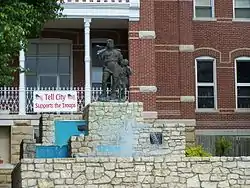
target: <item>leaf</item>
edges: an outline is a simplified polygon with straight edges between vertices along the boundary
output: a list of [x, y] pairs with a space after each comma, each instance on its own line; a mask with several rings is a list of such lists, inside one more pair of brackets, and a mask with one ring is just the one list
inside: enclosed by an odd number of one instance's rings
[[28, 38], [39, 36], [43, 27], [46, 22], [50, 20], [54, 20], [60, 17], [62, 9], [61, 4], [57, 4], [57, 0], [18, 0], [0, 0], [0, 86], [7, 86], [12, 84], [14, 77], [14, 73], [20, 70], [19, 67], [14, 66], [14, 61], [18, 56], [21, 49], [27, 51]]

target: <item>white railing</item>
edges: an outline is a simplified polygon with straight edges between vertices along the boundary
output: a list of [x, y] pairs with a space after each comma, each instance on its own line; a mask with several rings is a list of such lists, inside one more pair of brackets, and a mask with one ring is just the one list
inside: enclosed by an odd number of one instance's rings
[[116, 3], [128, 3], [131, 1], [129, 0], [64, 0], [64, 3], [113, 3], [111, 4]]
[[[18, 87], [0, 87], [0, 112], [15, 114], [19, 113], [19, 93], [20, 91]], [[77, 91], [77, 95], [78, 113], [82, 112], [85, 105], [84, 96], [84, 87], [75, 87], [71, 88], [27, 88], [25, 89], [26, 103], [26, 107], [25, 105], [26, 110], [26, 114], [34, 114], [33, 105], [33, 92], [39, 90], [43, 91], [48, 90], [56, 90], [56, 91], [60, 90], [64, 91], [66, 90]], [[92, 102], [94, 102], [98, 100], [98, 98], [102, 92], [102, 88], [92, 88]], [[127, 90], [125, 93], [125, 99], [129, 101], [129, 94]], [[110, 93], [110, 89], [107, 89], [107, 95], [111, 94]]]

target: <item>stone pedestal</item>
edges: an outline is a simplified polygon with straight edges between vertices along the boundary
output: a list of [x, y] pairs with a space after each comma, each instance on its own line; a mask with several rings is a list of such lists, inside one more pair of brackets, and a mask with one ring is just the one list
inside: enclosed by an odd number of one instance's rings
[[[88, 135], [84, 137], [84, 145], [81, 145], [81, 153], [96, 155], [101, 155], [95, 152], [98, 152], [98, 148], [102, 150], [102, 147], [108, 146], [109, 147], [116, 147], [119, 141], [118, 137], [120, 133], [124, 128], [124, 123], [128, 120], [134, 120], [136, 123], [143, 122], [142, 111], [143, 113], [143, 104], [140, 102], [125, 103], [107, 102], [94, 102], [89, 105], [85, 108], [84, 115], [84, 119], [88, 121]], [[79, 152], [79, 147], [75, 142], [75, 138], [71, 138], [71, 143], [70, 143], [72, 151]]]

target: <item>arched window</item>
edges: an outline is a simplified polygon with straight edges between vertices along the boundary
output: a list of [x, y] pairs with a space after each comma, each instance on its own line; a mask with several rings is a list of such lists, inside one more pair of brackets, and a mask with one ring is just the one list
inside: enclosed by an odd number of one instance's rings
[[214, 58], [210, 57], [199, 57], [195, 59], [195, 63], [196, 83], [196, 108], [205, 110], [208, 109], [217, 109], [217, 99], [216, 78], [216, 61]]
[[249, 72], [250, 68], [250, 57], [240, 57], [235, 59], [235, 76], [236, 88], [235, 86], [236, 92], [236, 108], [244, 109], [245, 108], [250, 108], [250, 76]]

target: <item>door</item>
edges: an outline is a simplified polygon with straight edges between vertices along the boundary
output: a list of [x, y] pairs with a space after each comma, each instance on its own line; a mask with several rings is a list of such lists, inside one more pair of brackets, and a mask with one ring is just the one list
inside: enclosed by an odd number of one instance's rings
[[10, 127], [4, 126], [0, 126], [0, 157], [3, 161], [5, 163], [10, 163]]

